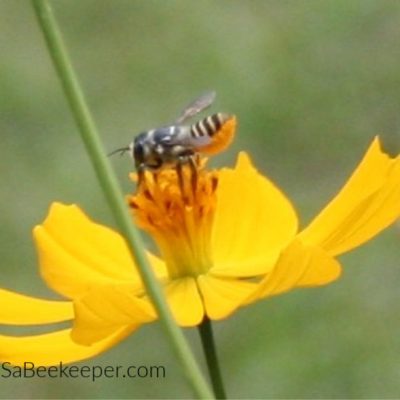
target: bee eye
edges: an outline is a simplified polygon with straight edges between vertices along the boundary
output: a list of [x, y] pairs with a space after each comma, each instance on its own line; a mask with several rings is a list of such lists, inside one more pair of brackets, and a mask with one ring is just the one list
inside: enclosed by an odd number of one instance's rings
[[140, 143], [135, 143], [133, 147], [133, 155], [134, 159], [139, 160], [143, 160], [145, 155], [144, 153], [144, 149], [142, 144]]

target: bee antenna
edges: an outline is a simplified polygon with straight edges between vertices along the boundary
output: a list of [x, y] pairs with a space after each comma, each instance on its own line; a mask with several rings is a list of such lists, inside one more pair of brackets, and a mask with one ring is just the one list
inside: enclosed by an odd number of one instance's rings
[[124, 155], [125, 152], [130, 150], [129, 146], [121, 148], [119, 148], [113, 151], [108, 154], [107, 155], [107, 156], [111, 156], [115, 154], [120, 153], [121, 156]]

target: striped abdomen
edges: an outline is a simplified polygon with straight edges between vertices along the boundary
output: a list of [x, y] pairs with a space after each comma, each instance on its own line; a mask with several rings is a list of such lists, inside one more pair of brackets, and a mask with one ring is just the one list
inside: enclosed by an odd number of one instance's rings
[[191, 126], [191, 135], [195, 138], [205, 136], [213, 137], [219, 130], [229, 117], [227, 114], [218, 113], [207, 117], [199, 121]]
[[217, 113], [203, 119], [192, 125], [190, 129], [190, 133], [193, 138], [201, 138], [207, 137], [212, 140], [206, 142], [197, 149], [200, 152], [207, 154], [216, 154], [226, 149], [231, 143], [234, 137], [236, 126], [236, 116], [222, 113]]

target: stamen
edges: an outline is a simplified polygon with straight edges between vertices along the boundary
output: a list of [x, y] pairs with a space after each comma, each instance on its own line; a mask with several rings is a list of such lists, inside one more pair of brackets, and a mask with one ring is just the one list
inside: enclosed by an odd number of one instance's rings
[[149, 190], [146, 188], [143, 192], [144, 196], [149, 200], [154, 201], [154, 199]]
[[218, 185], [218, 178], [217, 176], [213, 176], [212, 179], [212, 192], [213, 194], [216, 190]]
[[199, 208], [199, 212], [198, 215], [199, 213], [199, 218], [203, 218], [204, 216], [204, 207], [202, 204]]
[[197, 168], [198, 170], [201, 166], [201, 157], [199, 153], [197, 153], [194, 156], [194, 160]]
[[154, 226], [154, 222], [151, 216], [152, 215], [147, 215], [147, 218], [150, 225]]
[[158, 183], [158, 173], [157, 171], [153, 173], [153, 180], [155, 185], [159, 184]]
[[168, 211], [169, 211], [172, 204], [170, 200], [166, 200], [164, 204], [165, 205], [165, 209]]
[[129, 202], [129, 206], [134, 209], [139, 209], [139, 205], [132, 199], [130, 199]]
[[150, 234], [157, 243], [165, 259], [170, 277], [197, 276], [209, 270], [212, 264], [212, 256], [210, 240], [212, 225], [217, 198], [215, 192], [218, 182], [218, 173], [204, 169], [206, 159], [196, 155], [189, 157], [185, 157], [173, 167], [167, 166], [156, 172], [147, 170], [142, 175], [141, 185], [128, 201], [131, 208], [131, 212], [139, 226]]
[[144, 185], [145, 177], [145, 172], [144, 168], [140, 167], [138, 169], [137, 167], [138, 179], [137, 184], [137, 188], [139, 189]]

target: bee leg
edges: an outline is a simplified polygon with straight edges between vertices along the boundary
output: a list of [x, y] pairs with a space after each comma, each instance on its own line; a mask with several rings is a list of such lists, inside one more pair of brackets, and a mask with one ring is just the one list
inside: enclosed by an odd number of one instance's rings
[[184, 185], [183, 172], [183, 166], [181, 162], [178, 162], [176, 166], [176, 170], [180, 189], [182, 197], [184, 203], [187, 203], [187, 199], [185, 193]]
[[198, 179], [197, 170], [197, 165], [195, 157], [195, 155], [193, 155], [188, 157], [188, 161], [191, 171], [191, 184], [193, 195], [197, 194], [196, 193]]
[[137, 188], [140, 189], [144, 182], [145, 178], [145, 166], [142, 164], [141, 164], [137, 166], [138, 180], [137, 184]]
[[183, 169], [183, 165], [184, 163], [182, 159], [180, 157], [176, 165], [176, 171], [178, 179], [180, 189], [182, 193], [183, 196], [184, 194], [184, 188]]
[[187, 204], [189, 203], [189, 200], [185, 192], [183, 170], [184, 165], [188, 163], [188, 157], [186, 156], [180, 156], [176, 165], [176, 169], [179, 185], [181, 191], [182, 197], [184, 203]]

